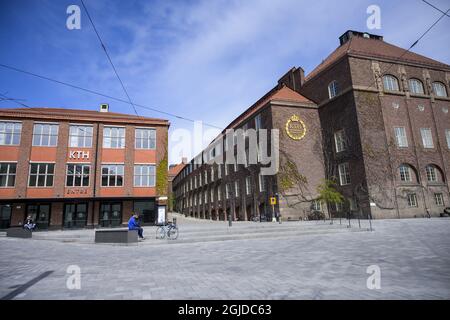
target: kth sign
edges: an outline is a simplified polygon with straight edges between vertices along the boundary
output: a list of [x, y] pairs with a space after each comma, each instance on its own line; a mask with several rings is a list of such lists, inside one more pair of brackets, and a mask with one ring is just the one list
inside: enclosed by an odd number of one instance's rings
[[69, 159], [83, 159], [88, 160], [90, 156], [90, 155], [89, 151], [70, 151], [69, 154]]

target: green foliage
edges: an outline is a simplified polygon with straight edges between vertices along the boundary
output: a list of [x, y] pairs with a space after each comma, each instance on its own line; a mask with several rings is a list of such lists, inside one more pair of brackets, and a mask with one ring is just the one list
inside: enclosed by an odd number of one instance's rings
[[284, 164], [280, 166], [279, 177], [279, 184], [280, 192], [284, 192], [297, 186], [307, 184], [307, 180], [306, 177], [300, 174], [295, 163], [289, 160], [287, 160]]
[[166, 196], [168, 191], [168, 159], [167, 154], [166, 152], [164, 158], [160, 161], [156, 169], [156, 189], [157, 195], [162, 196]]
[[344, 202], [345, 198], [343, 196], [340, 192], [336, 190], [336, 185], [335, 181], [326, 179], [323, 183], [318, 186], [317, 189], [319, 196], [318, 200], [325, 203], [329, 204], [336, 203], [340, 204]]

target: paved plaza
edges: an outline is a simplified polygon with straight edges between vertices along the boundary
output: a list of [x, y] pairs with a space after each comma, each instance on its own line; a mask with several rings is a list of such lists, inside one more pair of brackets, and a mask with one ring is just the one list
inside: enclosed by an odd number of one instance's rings
[[[430, 219], [380, 220], [372, 222], [375, 230], [371, 232], [353, 226], [347, 233], [345, 226], [328, 226], [324, 223], [316, 229], [314, 223], [301, 222], [283, 223], [285, 230], [299, 227], [300, 232], [265, 238], [245, 237], [227, 241], [211, 238], [207, 241], [182, 241], [182, 235], [191, 232], [210, 234], [230, 231], [225, 222], [200, 223], [196, 226], [180, 223], [180, 243], [154, 243], [155, 239], [150, 239], [133, 246], [123, 246], [92, 243], [94, 230], [46, 232], [32, 240], [0, 237], [0, 296], [4, 299], [282, 299], [450, 299], [450, 218], [435, 218]], [[74, 264], [81, 269], [81, 289], [68, 289], [67, 281], [70, 276], [66, 269]], [[379, 266], [381, 273], [380, 289], [367, 289], [368, 276], [367, 268], [372, 265]], [[264, 225], [268, 234], [277, 224], [242, 223], [231, 228], [251, 231], [252, 226]], [[153, 238], [154, 228], [146, 228], [146, 236]]]

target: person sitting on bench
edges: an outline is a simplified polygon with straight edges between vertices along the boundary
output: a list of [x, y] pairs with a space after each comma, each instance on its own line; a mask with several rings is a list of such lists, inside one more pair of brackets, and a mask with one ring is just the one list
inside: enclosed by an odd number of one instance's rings
[[23, 227], [25, 229], [32, 231], [36, 228], [36, 224], [34, 223], [33, 222], [32, 217], [29, 215], [25, 221]]
[[133, 213], [133, 214], [129, 220], [128, 223], [128, 229], [131, 230], [137, 230], [138, 232], [138, 236], [143, 240], [145, 239], [143, 235], [143, 229], [139, 224], [139, 216], [137, 213]]

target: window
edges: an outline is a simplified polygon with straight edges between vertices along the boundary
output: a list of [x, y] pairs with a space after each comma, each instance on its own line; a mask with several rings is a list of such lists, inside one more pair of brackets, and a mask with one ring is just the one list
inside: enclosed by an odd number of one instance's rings
[[399, 86], [397, 78], [391, 75], [385, 75], [383, 78], [383, 82], [384, 90], [387, 91], [399, 91]]
[[311, 204], [311, 209], [315, 211], [322, 211], [321, 201], [319, 200], [313, 200]]
[[125, 128], [119, 127], [104, 127], [103, 134], [103, 148], [124, 148], [125, 146]]
[[329, 97], [330, 99], [334, 97], [338, 94], [338, 85], [337, 81], [333, 81], [328, 85], [328, 89]]
[[222, 187], [218, 186], [217, 191], [217, 200], [220, 201], [221, 201], [221, 188]]
[[251, 188], [252, 190], [251, 185], [251, 177], [249, 176], [247, 177], [246, 178], [246, 194], [249, 195], [250, 195], [252, 191]]
[[416, 207], [418, 206], [417, 202], [417, 198], [416, 194], [408, 194], [407, 197], [407, 202], [409, 207]]
[[447, 129], [445, 132], [447, 144], [447, 146], [450, 150], [450, 129]]
[[399, 167], [400, 180], [403, 182], [412, 182], [411, 173], [411, 169], [409, 165], [404, 164]]
[[266, 189], [265, 177], [260, 173], [259, 176], [259, 188], [260, 192], [264, 192]]
[[32, 187], [49, 187], [53, 186], [54, 174], [54, 164], [42, 163], [30, 163], [29, 186]]
[[208, 202], [207, 198], [208, 194], [206, 190], [204, 193], [204, 203], [207, 204]]
[[225, 172], [225, 176], [229, 175], [228, 174], [228, 164], [224, 164]]
[[231, 197], [231, 188], [230, 184], [227, 184], [225, 185], [226, 199], [230, 199]]
[[113, 187], [119, 186], [123, 186], [124, 169], [124, 165], [102, 165], [102, 186]]
[[211, 182], [215, 181], [214, 180], [214, 168], [215, 167], [211, 166]]
[[197, 188], [197, 176], [194, 176], [194, 188]]
[[77, 164], [68, 164], [67, 166], [66, 177], [66, 186], [69, 187], [84, 187], [89, 186], [90, 166], [91, 165]]
[[234, 163], [234, 172], [237, 172], [238, 170], [238, 168], [237, 159]]
[[345, 150], [345, 139], [344, 130], [340, 130], [336, 132], [335, 131], [334, 137], [335, 141], [335, 145], [336, 153], [337, 153], [341, 152]]
[[429, 165], [427, 166], [426, 167], [426, 174], [428, 182], [437, 182], [437, 177], [436, 168], [434, 166], [430, 165]]
[[208, 174], [206, 173], [208, 173], [206, 169], [205, 168], [204, 175], [204, 180], [205, 186], [208, 182]]
[[409, 82], [409, 88], [411, 93], [418, 94], [424, 94], [424, 89], [423, 85], [421, 81], [417, 79], [410, 79]]
[[33, 134], [33, 146], [56, 146], [57, 144], [58, 132], [59, 125], [57, 124], [42, 124], [38, 123], [34, 125]]
[[92, 126], [80, 125], [70, 125], [69, 134], [69, 143], [70, 147], [77, 147], [88, 148], [92, 147], [93, 128]]
[[435, 193], [434, 196], [436, 205], [439, 206], [444, 206], [444, 202], [443, 195], [442, 193]]
[[447, 92], [444, 84], [440, 82], [433, 82], [432, 85], [433, 91], [436, 96], [441, 97], [447, 97]]
[[221, 179], [222, 175], [222, 169], [221, 171], [222, 165], [220, 164], [218, 164], [217, 169], [217, 175], [218, 179]]
[[0, 122], [0, 145], [19, 145], [20, 143], [22, 124], [19, 122]]
[[137, 187], [154, 187], [155, 185], [155, 166], [153, 165], [135, 165], [134, 168], [134, 186]]
[[258, 130], [262, 128], [261, 115], [262, 114], [259, 114], [255, 116], [255, 130]]
[[16, 163], [0, 163], [0, 187], [13, 187], [15, 186], [16, 168]]
[[238, 181], [235, 181], [235, 197], [238, 198], [240, 193], [240, 190]]
[[342, 212], [343, 210], [343, 205], [340, 201], [340, 203], [335, 203], [335, 206], [336, 212]]
[[431, 129], [427, 128], [422, 128], [420, 129], [423, 145], [424, 148], [434, 148], [434, 145], [432, 136]]
[[211, 189], [210, 192], [210, 202], [214, 202], [214, 189]]
[[138, 149], [155, 149], [156, 147], [156, 130], [154, 129], [136, 128], [135, 131], [135, 148]]
[[350, 184], [349, 163], [343, 163], [341, 164], [339, 164], [338, 169], [339, 173], [340, 183], [341, 186]]
[[399, 147], [408, 147], [408, 143], [406, 133], [406, 131], [404, 127], [394, 127], [395, 135], [398, 148]]

